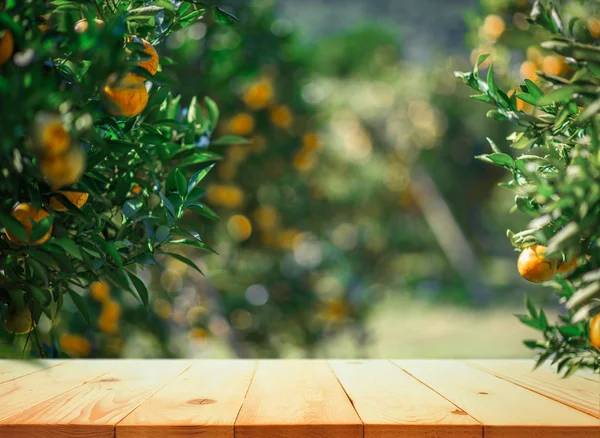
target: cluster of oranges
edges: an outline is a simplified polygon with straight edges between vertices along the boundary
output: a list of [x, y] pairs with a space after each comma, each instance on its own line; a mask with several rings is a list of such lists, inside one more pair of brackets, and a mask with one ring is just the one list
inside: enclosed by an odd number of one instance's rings
[[[548, 281], [554, 278], [557, 273], [567, 274], [572, 271], [577, 267], [577, 256], [572, 257], [569, 261], [559, 261], [545, 257], [547, 248], [543, 245], [533, 245], [522, 250], [518, 258], [517, 267], [520, 275], [528, 281], [539, 283]], [[596, 348], [600, 349], [600, 313], [590, 320], [590, 329], [589, 334], [591, 342]]]
[[98, 326], [101, 331], [110, 334], [116, 333], [118, 329], [118, 325], [121, 314], [121, 307], [119, 303], [110, 296], [110, 287], [104, 281], [95, 281], [90, 286], [90, 293], [92, 298], [100, 303], [102, 307], [101, 313], [98, 319]]

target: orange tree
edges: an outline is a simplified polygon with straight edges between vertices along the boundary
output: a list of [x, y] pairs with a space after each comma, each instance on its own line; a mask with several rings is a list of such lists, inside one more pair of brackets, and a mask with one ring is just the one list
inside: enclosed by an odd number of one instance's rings
[[[373, 26], [357, 29], [310, 48], [302, 47], [286, 21], [278, 18], [267, 1], [238, 11], [242, 26], [207, 28], [200, 22], [167, 42], [170, 57], [179, 61], [169, 72], [181, 82], [190, 83], [189, 94], [211, 92], [222, 111], [222, 134], [248, 136], [251, 143], [231, 146], [207, 187], [207, 201], [224, 219], [213, 229], [219, 236], [218, 257], [207, 256], [200, 263], [208, 274], [206, 282], [176, 261], [170, 261], [169, 269], [154, 276], [156, 328], [163, 339], [179, 339], [185, 334], [194, 340], [193, 354], [203, 354], [225, 337], [238, 355], [296, 355], [298, 349], [309, 355], [323, 353], [338, 335], [351, 334], [363, 357], [369, 342], [365, 324], [373, 305], [384, 292], [413, 289], [434, 294], [440, 289], [464, 296], [464, 287], [445, 257], [414, 200], [410, 188], [412, 167], [424, 154], [445, 195], [461, 182], [452, 179], [452, 167], [461, 168], [465, 158], [471, 159], [471, 148], [482, 149], [484, 141], [477, 141], [473, 125], [481, 136], [487, 131], [474, 114], [458, 104], [453, 82], [403, 62], [394, 33]], [[461, 205], [483, 198], [499, 177], [481, 165], [473, 175], [472, 193], [451, 199], [456, 211], [468, 210]], [[171, 342], [175, 354], [182, 354], [189, 344], [183, 343], [179, 349]], [[176, 66], [188, 63], [194, 67], [183, 70]], [[502, 128], [486, 126], [501, 133]]]
[[[549, 321], [543, 309], [538, 309], [530, 300], [526, 301], [528, 314], [518, 316], [522, 322], [541, 332], [542, 340], [525, 340], [525, 345], [539, 353], [537, 365], [549, 360], [567, 375], [582, 367], [600, 370], [600, 281], [599, 224], [600, 206], [598, 124], [600, 65], [600, 51], [596, 41], [598, 2], [561, 2], [560, 7], [550, 2], [536, 1], [522, 31], [529, 31], [529, 26], [536, 26], [531, 34], [544, 40], [540, 45], [542, 62], [531, 66], [531, 73], [526, 60], [520, 68], [524, 81], [513, 94], [506, 93], [496, 79], [494, 67], [490, 66], [486, 76], [480, 75], [479, 68], [487, 59], [487, 55], [479, 55], [472, 72], [456, 73], [468, 85], [479, 92], [474, 98], [495, 106], [487, 113], [490, 118], [511, 121], [517, 128], [508, 138], [510, 145], [519, 155], [504, 152], [490, 140], [493, 151], [478, 158], [511, 171], [512, 179], [502, 185], [516, 192], [514, 209], [529, 214], [533, 218], [525, 230], [515, 233], [509, 230], [508, 235], [515, 249], [520, 252], [517, 267], [522, 277], [533, 282], [546, 282], [555, 289], [566, 310], [556, 321]], [[531, 56], [531, 45], [527, 52]]]
[[199, 268], [176, 250], [180, 245], [210, 251], [200, 234], [202, 222], [182, 226], [181, 217], [191, 209], [214, 220], [214, 214], [202, 202], [204, 191], [199, 185], [212, 166], [206, 164], [220, 157], [207, 150], [218, 119], [218, 107], [207, 97], [202, 107], [194, 96], [184, 108], [170, 90], [178, 85], [163, 72], [156, 48], [168, 35], [192, 25], [208, 14], [222, 24], [236, 20], [214, 5], [190, 2], [120, 0], [116, 2], [58, 0], [33, 2], [5, 1], [0, 12], [0, 112], [0, 199], [0, 309], [2, 354], [15, 354], [21, 349], [40, 356], [55, 356], [61, 350], [77, 355], [89, 354], [90, 344], [81, 332], [70, 334], [64, 323], [58, 333], [54, 327], [74, 309], [92, 328], [114, 333], [120, 317], [120, 302], [128, 294], [136, 299], [140, 308], [149, 304], [148, 290], [139, 276], [139, 269], [171, 256], [193, 269]]

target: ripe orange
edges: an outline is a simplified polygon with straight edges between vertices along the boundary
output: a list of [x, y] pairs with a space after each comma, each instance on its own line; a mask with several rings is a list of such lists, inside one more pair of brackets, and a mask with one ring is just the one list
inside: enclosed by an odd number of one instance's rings
[[269, 116], [272, 123], [281, 128], [285, 129], [290, 127], [293, 121], [293, 116], [289, 108], [285, 104], [277, 107], [270, 111]]
[[3, 34], [0, 38], [0, 66], [4, 65], [12, 56], [14, 49], [14, 38], [11, 32], [7, 28]]
[[130, 41], [143, 44], [144, 47], [143, 52], [151, 56], [151, 58], [146, 60], [142, 60], [138, 61], [138, 65], [143, 68], [151, 74], [149, 75], [154, 75], [158, 69], [159, 62], [159, 58], [158, 54], [156, 50], [152, 44], [146, 40], [138, 37], [133, 37]]
[[523, 79], [529, 79], [533, 81], [537, 80], [538, 79], [537, 70], [539, 70], [538, 66], [533, 62], [531, 61], [527, 61], [523, 62], [520, 68], [520, 74]]
[[61, 119], [58, 115], [46, 113], [38, 113], [35, 118], [34, 122], [32, 139], [39, 154], [45, 157], [52, 157], [64, 154], [69, 148], [71, 143], [71, 139], [70, 135], [64, 126]]
[[592, 344], [595, 348], [600, 349], [600, 314], [597, 314], [591, 319], [590, 324], [590, 340]]
[[110, 296], [110, 287], [104, 282], [100, 281], [96, 281], [90, 284], [90, 293], [93, 299], [100, 302], [105, 302]]
[[[24, 226], [28, 238], [29, 238], [33, 227], [32, 222], [37, 223], [50, 215], [48, 211], [43, 208], [36, 210], [31, 203], [18, 203], [13, 209], [11, 214], [16, 219]], [[31, 245], [39, 245], [44, 243], [50, 239], [53, 227], [51, 226], [47, 233], [39, 239], [33, 242], [30, 242]], [[9, 240], [16, 243], [26, 244], [8, 231], [6, 233]]]
[[256, 110], [262, 109], [268, 106], [268, 105], [272, 100], [274, 96], [273, 86], [270, 80], [266, 78], [258, 81], [253, 84], [247, 89], [242, 98], [245, 104], [249, 107]]
[[[75, 33], [82, 34], [88, 31], [90, 26], [90, 24], [87, 19], [81, 19], [75, 23], [74, 28]], [[104, 21], [96, 18], [93, 20], [98, 28], [103, 28], [104, 26]]]
[[7, 319], [3, 323], [4, 328], [11, 333], [19, 335], [29, 333], [36, 325], [33, 321], [31, 312], [28, 306], [25, 306], [23, 310], [20, 309], [13, 304], [9, 304], [7, 311]]
[[577, 254], [570, 259], [570, 260], [562, 262], [560, 264], [558, 267], [557, 272], [565, 274], [570, 272], [576, 268], [577, 266]]
[[148, 94], [143, 79], [132, 73], [127, 73], [120, 79], [118, 74], [114, 73], [107, 78], [102, 90], [102, 100], [107, 111], [111, 114], [117, 116], [134, 116], [142, 112], [148, 103]]
[[502, 17], [492, 14], [486, 17], [484, 21], [481, 29], [481, 33], [484, 38], [492, 42], [494, 42], [504, 33], [505, 29], [505, 23]]
[[229, 220], [227, 224], [227, 229], [230, 234], [235, 240], [239, 241], [243, 241], [247, 240], [250, 236], [252, 232], [252, 226], [248, 218], [242, 215], [233, 215]]
[[535, 282], [543, 282], [551, 280], [557, 272], [557, 261], [545, 258], [546, 247], [543, 245], [533, 245], [523, 250], [519, 256], [517, 264], [519, 274], [528, 281]]
[[85, 169], [85, 153], [78, 147], [71, 147], [68, 152], [62, 155], [51, 157], [43, 157], [40, 162], [39, 166], [42, 174], [49, 183], [55, 189], [72, 184], [79, 180]]
[[206, 196], [208, 201], [212, 204], [234, 209], [240, 207], [244, 200], [244, 194], [238, 186], [230, 184], [212, 184], [208, 186]]
[[562, 57], [551, 55], [544, 58], [542, 64], [542, 70], [546, 73], [551, 74], [556, 76], [560, 76], [564, 74], [568, 70], [568, 66]]
[[[81, 208], [88, 201], [89, 194], [85, 192], [65, 191], [58, 191], [58, 193], [64, 196], [73, 204], [78, 208]], [[63, 212], [68, 210], [66, 206], [62, 204], [60, 200], [56, 197], [50, 197], [50, 206], [56, 211]]]
[[587, 22], [590, 33], [593, 38], [598, 38], [600, 35], [600, 20], [596, 17], [590, 17]]
[[319, 137], [317, 133], [312, 132], [308, 132], [308, 133], [304, 135], [302, 140], [303, 142], [303, 147], [306, 151], [311, 152], [318, 150], [321, 146], [321, 142]]
[[254, 119], [250, 114], [246, 113], [239, 113], [230, 120], [228, 125], [228, 129], [231, 133], [236, 135], [245, 136], [249, 134], [253, 131], [254, 127]]
[[59, 339], [59, 343], [61, 350], [67, 353], [72, 356], [80, 357], [84, 357], [90, 355], [91, 347], [89, 341], [85, 338], [79, 335], [62, 334]]

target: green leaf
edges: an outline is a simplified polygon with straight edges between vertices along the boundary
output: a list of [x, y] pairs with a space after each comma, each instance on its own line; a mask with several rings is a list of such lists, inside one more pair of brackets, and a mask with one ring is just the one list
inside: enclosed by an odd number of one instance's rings
[[178, 163], [178, 167], [185, 167], [191, 165], [198, 164], [206, 162], [220, 160], [222, 157], [219, 155], [212, 152], [199, 152], [185, 159]]
[[188, 208], [193, 210], [206, 217], [213, 220], [219, 221], [220, 219], [218, 215], [210, 208], [206, 205], [197, 203], [199, 204], [192, 204], [188, 206]]
[[208, 112], [210, 124], [210, 128], [213, 133], [217, 125], [219, 117], [219, 111], [218, 107], [214, 101], [210, 98], [206, 96], [204, 100], [208, 111]]
[[510, 155], [503, 153], [494, 153], [490, 154], [487, 154], [476, 156], [477, 159], [487, 162], [492, 163], [505, 168], [512, 169], [514, 164], [514, 160]]
[[81, 314], [87, 323], [91, 326], [90, 317], [88, 309], [86, 304], [83, 298], [78, 294], [74, 291], [68, 287], [68, 293], [78, 310]]
[[525, 79], [525, 85], [526, 83], [528, 93], [535, 99], [537, 100], [544, 95], [544, 91], [540, 88], [533, 82], [529, 79]]
[[490, 65], [490, 67], [488, 71], [487, 80], [488, 85], [489, 89], [489, 93], [493, 96], [497, 96], [498, 94], [495, 82], [494, 72], [493, 65]]
[[38, 222], [33, 225], [30, 236], [29, 241], [31, 242], [35, 242], [41, 239], [49, 232], [52, 227], [54, 219], [54, 215], [51, 215], [44, 218]]
[[538, 105], [543, 106], [548, 105], [559, 102], [564, 102], [568, 101], [572, 99], [574, 94], [580, 91], [582, 89], [578, 86], [574, 85], [568, 85], [557, 88], [549, 93], [542, 96], [538, 99]]
[[28, 239], [26, 230], [24, 226], [16, 219], [9, 215], [5, 215], [0, 213], [0, 223], [4, 228], [21, 241], [26, 242]]
[[205, 168], [198, 171], [191, 177], [188, 183], [187, 192], [188, 193], [190, 193], [197, 185], [200, 181], [202, 181], [214, 166], [214, 164], [211, 164]]
[[121, 257], [116, 247], [114, 242], [107, 242], [106, 245], [106, 249], [108, 253], [120, 268], [121, 267], [123, 266], [123, 262]]
[[195, 240], [179, 239], [177, 240], [173, 240], [168, 243], [170, 244], [174, 244], [191, 246], [192, 247], [211, 252], [218, 255], [218, 253], [211, 247], [202, 242]]
[[181, 171], [179, 168], [175, 169], [175, 182], [177, 190], [179, 194], [182, 199], [186, 199], [185, 198], [187, 194], [187, 189], [188, 185], [185, 177]]
[[229, 136], [224, 136], [217, 139], [211, 141], [212, 146], [213, 145], [219, 145], [240, 144], [247, 144], [252, 143], [247, 139], [246, 138], [239, 136], [231, 135]]
[[67, 238], [54, 238], [51, 243], [59, 246], [63, 249], [69, 254], [73, 257], [79, 260], [82, 260], [81, 252], [79, 248], [76, 243], [72, 240]]
[[163, 254], [168, 255], [178, 260], [192, 268], [201, 274], [204, 275], [202, 271], [196, 266], [196, 264], [187, 258], [179, 254], [168, 252], [163, 252]]
[[230, 25], [234, 24], [239, 21], [238, 18], [217, 6], [213, 6], [213, 16], [216, 22], [226, 25]]
[[136, 275], [132, 272], [126, 271], [131, 281], [139, 295], [143, 303], [146, 310], [148, 310], [149, 296], [148, 291], [145, 285], [141, 279]]

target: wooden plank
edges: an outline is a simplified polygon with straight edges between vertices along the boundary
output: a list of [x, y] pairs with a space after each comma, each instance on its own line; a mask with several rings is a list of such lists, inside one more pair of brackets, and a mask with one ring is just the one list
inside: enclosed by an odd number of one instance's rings
[[[167, 383], [189, 367], [189, 362], [170, 360], [118, 360], [109, 362], [114, 369], [95, 379], [24, 411], [0, 423], [0, 435], [4, 438], [31, 437], [60, 438], [73, 436], [91, 438], [113, 438], [115, 425], [145, 400]], [[80, 369], [91, 365], [96, 361], [80, 361]]]
[[103, 361], [91, 363], [86, 362], [85, 366], [74, 360], [56, 366], [15, 379], [0, 384], [0, 435], [4, 438], [4, 428], [1, 423], [8, 418], [78, 386], [107, 372], [106, 365]]
[[15, 379], [36, 372], [44, 370], [48, 368], [56, 366], [65, 362], [62, 360], [12, 360], [0, 360], [0, 383]]
[[259, 361], [245, 401], [236, 420], [235, 429], [235, 438], [358, 438], [363, 436], [363, 427], [361, 421], [326, 361], [293, 360], [279, 361]]
[[407, 438], [437, 437], [452, 438], [482, 438], [483, 428], [479, 422], [389, 361], [377, 360], [369, 361], [330, 361], [330, 365], [352, 402], [364, 425], [364, 438], [375, 438], [400, 437]]
[[255, 369], [255, 361], [233, 360], [203, 360], [193, 362], [189, 369], [145, 401], [116, 426], [116, 438], [170, 438], [200, 436], [204, 438], [234, 438], [234, 424], [243, 402]]
[[555, 371], [547, 367], [541, 367], [532, 372], [534, 362], [529, 360], [468, 360], [467, 364], [492, 374], [500, 378], [531, 390], [557, 401], [572, 407], [600, 419], [600, 382], [595, 384], [584, 378], [576, 375], [563, 379], [556, 375]]
[[491, 438], [596, 438], [600, 435], [600, 424], [598, 419], [526, 389], [459, 362], [443, 360], [429, 361], [401, 361], [393, 362], [479, 421], [484, 425], [484, 437]]

